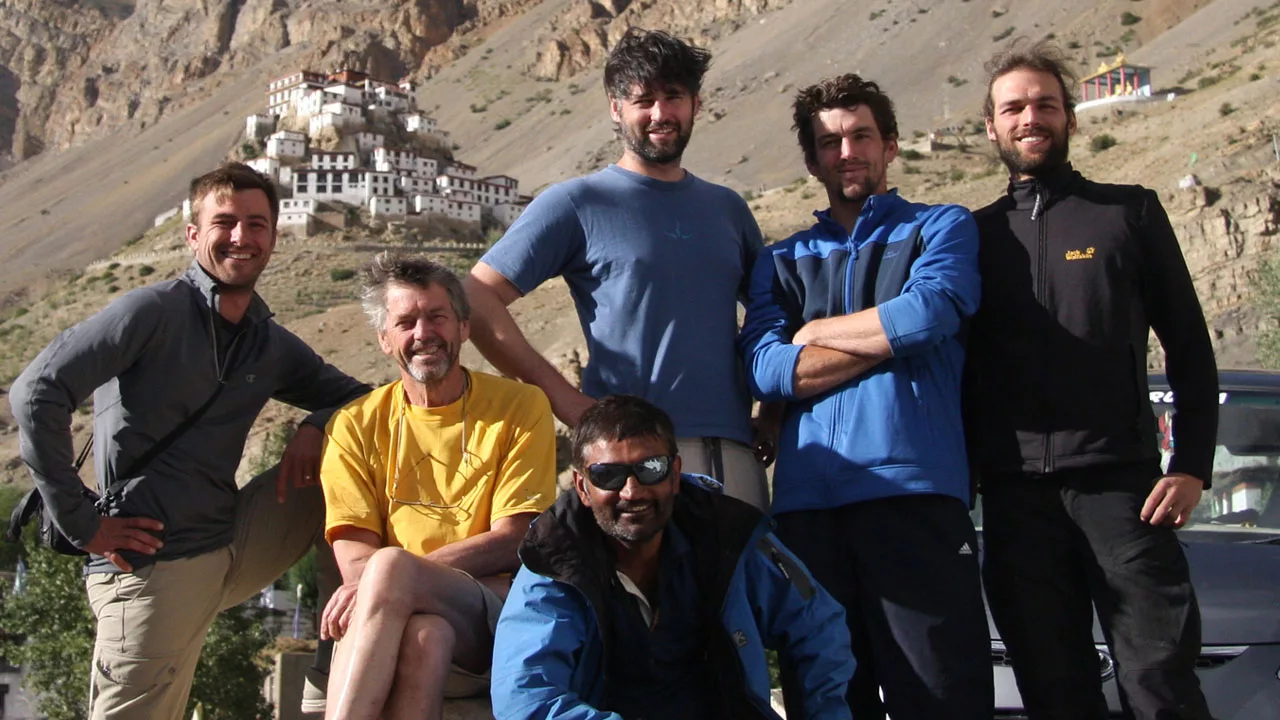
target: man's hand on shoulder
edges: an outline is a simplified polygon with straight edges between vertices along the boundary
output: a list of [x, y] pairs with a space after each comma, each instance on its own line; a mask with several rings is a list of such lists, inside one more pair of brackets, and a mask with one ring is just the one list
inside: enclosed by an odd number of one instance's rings
[[1182, 473], [1173, 473], [1160, 478], [1146, 500], [1140, 514], [1142, 520], [1153, 525], [1169, 526], [1180, 528], [1189, 520], [1193, 511], [1200, 501], [1204, 486], [1201, 480], [1190, 475]]
[[304, 422], [298, 428], [293, 438], [286, 447], [279, 466], [277, 481], [277, 501], [281, 503], [286, 501], [289, 487], [301, 488], [318, 484], [324, 437], [324, 430]]
[[82, 548], [87, 552], [103, 556], [122, 571], [131, 572], [134, 568], [121, 556], [121, 551], [133, 551], [149, 555], [153, 555], [163, 546], [163, 542], [149, 531], [162, 531], [164, 527], [160, 521], [151, 518], [135, 517], [102, 517], [97, 531], [91, 540]]
[[351, 619], [356, 605], [357, 593], [359, 582], [345, 583], [334, 592], [322, 613], [320, 627], [320, 639], [325, 640], [330, 639], [341, 640], [348, 631]]

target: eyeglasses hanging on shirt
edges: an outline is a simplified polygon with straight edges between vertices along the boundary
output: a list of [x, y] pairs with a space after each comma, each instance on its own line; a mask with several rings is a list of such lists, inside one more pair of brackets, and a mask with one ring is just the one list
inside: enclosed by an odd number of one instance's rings
[[[403, 505], [445, 510], [462, 508], [463, 503], [448, 504], [440, 503], [430, 500], [406, 500], [401, 497], [399, 491], [399, 482], [403, 463], [401, 459], [404, 448], [404, 425], [409, 403], [406, 399], [402, 405], [396, 433], [396, 447], [390, 497], [391, 503], [399, 503]], [[467, 419], [467, 400], [471, 384], [470, 373], [464, 370], [464, 386], [462, 394], [460, 459], [454, 473], [460, 473], [463, 468], [474, 469], [473, 457], [468, 448]], [[418, 469], [427, 459], [448, 469], [449, 463], [435, 457], [429, 453], [425, 454], [406, 469], [406, 473], [411, 474], [415, 477]], [[436, 483], [425, 483], [432, 486]]]

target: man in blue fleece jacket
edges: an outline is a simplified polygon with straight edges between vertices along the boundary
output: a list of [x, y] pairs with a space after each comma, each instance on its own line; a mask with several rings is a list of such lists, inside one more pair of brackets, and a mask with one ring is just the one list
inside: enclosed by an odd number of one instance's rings
[[[991, 718], [993, 697], [987, 626], [981, 596], [975, 532], [967, 514], [971, 493], [960, 412], [960, 380], [964, 357], [960, 328], [978, 305], [977, 232], [973, 217], [962, 207], [912, 204], [887, 189], [886, 168], [899, 153], [893, 103], [876, 85], [850, 73], [799, 91], [794, 104], [795, 126], [809, 172], [826, 185], [830, 206], [812, 228], [764, 250], [754, 266], [745, 325], [740, 340], [753, 393], [760, 399], [787, 402], [779, 446], [772, 507], [779, 537], [845, 607], [858, 667], [847, 694], [854, 717], [935, 720]], [[802, 696], [793, 683], [794, 668], [784, 661], [784, 689], [789, 705]]]

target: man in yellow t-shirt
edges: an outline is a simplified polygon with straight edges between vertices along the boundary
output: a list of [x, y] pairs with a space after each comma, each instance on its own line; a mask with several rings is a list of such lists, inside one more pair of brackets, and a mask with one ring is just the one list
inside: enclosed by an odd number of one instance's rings
[[331, 420], [320, 474], [326, 501], [326, 538], [332, 543], [345, 582], [322, 613], [321, 636], [340, 639], [328, 684], [327, 718], [440, 718], [444, 698], [480, 694], [487, 690], [494, 628], [513, 573], [520, 566], [516, 550], [533, 518], [552, 503], [556, 493], [553, 421], [548, 400], [539, 388], [465, 369], [457, 360], [461, 345], [468, 337], [469, 304], [458, 280], [447, 268], [425, 259], [383, 254], [373, 259], [362, 298], [383, 352], [398, 362], [401, 378], [344, 407]]

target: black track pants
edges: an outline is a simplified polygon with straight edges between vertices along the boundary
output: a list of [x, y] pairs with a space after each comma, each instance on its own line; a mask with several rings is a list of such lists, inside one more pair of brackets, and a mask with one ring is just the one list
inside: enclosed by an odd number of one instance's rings
[[[886, 712], [895, 720], [991, 720], [994, 699], [988, 626], [982, 600], [976, 535], [964, 503], [946, 495], [919, 495], [867, 501], [830, 509], [784, 513], [777, 517], [776, 534], [807, 566], [816, 579], [845, 607], [857, 667], [847, 695], [854, 719], [884, 720]], [[783, 657], [783, 689], [789, 717], [804, 718], [790, 670]]]
[[1208, 720], [1210, 716], [1193, 667], [1200, 649], [1200, 619], [1187, 563], [1174, 530], [1143, 523], [1138, 515], [1161, 470], [1154, 464], [1125, 464], [1039, 475], [1014, 475], [983, 479], [984, 577], [992, 615], [1006, 645], [1025, 707], [1032, 720], [1090, 720], [1107, 716], [1092, 631], [1094, 607], [1115, 659], [1122, 703], [1139, 720]]

